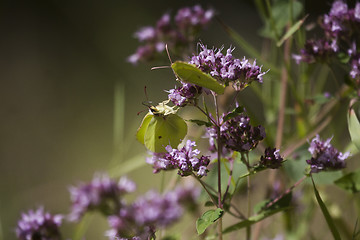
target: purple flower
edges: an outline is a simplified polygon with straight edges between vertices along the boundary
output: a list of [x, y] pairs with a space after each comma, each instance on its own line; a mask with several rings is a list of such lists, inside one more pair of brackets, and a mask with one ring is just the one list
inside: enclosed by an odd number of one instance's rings
[[357, 1], [353, 14], [355, 21], [360, 21], [360, 3], [358, 2]]
[[308, 63], [313, 63], [317, 61], [323, 62], [327, 61], [337, 52], [338, 48], [338, 47], [335, 40], [331, 42], [327, 41], [326, 39], [322, 39], [316, 40], [311, 39], [306, 41], [304, 48], [300, 50], [300, 55], [293, 55], [293, 58], [296, 62], [299, 65], [300, 61]]
[[355, 57], [351, 60], [351, 69], [350, 73], [349, 73], [352, 78], [355, 79], [360, 79], [360, 54], [359, 56]]
[[[243, 152], [248, 152], [255, 148], [259, 142], [264, 139], [266, 135], [264, 127], [260, 125], [255, 127], [250, 124], [250, 118], [243, 113], [238, 115], [225, 121], [223, 120], [226, 115], [224, 114], [221, 120], [220, 135], [220, 141], [225, 147], [234, 151]], [[216, 141], [217, 135], [216, 126], [206, 129], [210, 137], [210, 143], [215, 143]], [[216, 149], [215, 144], [210, 148]]]
[[186, 184], [188, 185], [176, 187], [174, 191], [173, 191], [175, 195], [176, 193], [178, 203], [188, 209], [192, 212], [199, 207], [198, 202], [199, 197], [201, 192], [199, 188], [196, 187], [192, 184]]
[[61, 225], [63, 217], [62, 215], [52, 215], [49, 213], [44, 211], [43, 207], [39, 207], [36, 211], [31, 210], [27, 213], [23, 213], [21, 218], [18, 223], [16, 230], [17, 239], [22, 240], [61, 240], [61, 235], [59, 229]]
[[72, 221], [79, 221], [82, 216], [88, 211], [92, 211], [97, 210], [106, 215], [111, 215], [120, 208], [122, 204], [120, 200], [123, 195], [127, 193], [135, 191], [136, 187], [135, 183], [125, 177], [122, 177], [119, 182], [117, 182], [111, 179], [106, 175], [96, 175], [90, 184], [82, 184], [76, 187], [71, 187], [70, 190], [72, 206], [72, 210], [69, 219]]
[[243, 89], [253, 81], [263, 82], [263, 75], [267, 73], [261, 71], [261, 66], [256, 65], [256, 60], [252, 64], [244, 57], [242, 60], [234, 58], [232, 55], [233, 48], [229, 48], [224, 56], [222, 52], [223, 48], [219, 49], [207, 49], [207, 47], [200, 43], [201, 50], [198, 55], [194, 55], [189, 63], [194, 65], [204, 72], [209, 74], [220, 82], [226, 84], [232, 83], [235, 90], [239, 91]]
[[204, 176], [208, 173], [207, 167], [210, 161], [208, 157], [204, 156], [198, 157], [201, 152], [197, 149], [192, 148], [196, 146], [195, 142], [188, 140], [183, 148], [179, 149], [173, 149], [170, 145], [166, 147], [166, 153], [152, 153], [152, 157], [147, 159], [147, 163], [153, 165], [155, 174], [161, 170], [167, 170], [178, 169], [178, 174], [182, 176], [187, 176], [193, 173], [200, 177]]
[[348, 8], [347, 4], [340, 0], [334, 2], [330, 11], [330, 15], [335, 16], [333, 17], [338, 17], [340, 18], [348, 13]]
[[132, 206], [132, 210], [134, 211], [135, 221], [138, 225], [142, 225], [157, 226], [162, 228], [167, 226], [179, 219], [182, 214], [182, 209], [178, 202], [177, 195], [171, 192], [166, 194], [162, 196], [158, 193], [153, 191], [149, 191], [148, 193], [140, 197], [134, 202]]
[[200, 95], [202, 91], [202, 87], [195, 85], [187, 83], [182, 83], [182, 87], [177, 87], [168, 91], [169, 93], [168, 97], [171, 102], [176, 105], [180, 107], [183, 107], [190, 103], [194, 103], [195, 100], [196, 102], [196, 98]]
[[260, 161], [260, 165], [265, 167], [267, 168], [276, 169], [282, 166], [283, 159], [279, 153], [279, 152], [280, 151], [275, 148], [271, 148], [269, 147], [265, 149], [265, 153], [264, 156], [261, 156]]
[[344, 154], [340, 152], [336, 149], [330, 144], [331, 138], [330, 138], [325, 141], [321, 141], [321, 140], [318, 134], [311, 142], [308, 149], [312, 156], [310, 160], [305, 161], [310, 165], [311, 169], [311, 173], [316, 173], [321, 171], [332, 170], [338, 170], [346, 167], [345, 159], [349, 157], [350, 153], [348, 152], [344, 153]]
[[195, 204], [200, 192], [195, 188], [179, 187], [172, 191], [165, 193], [167, 194], [162, 195], [154, 191], [149, 191], [143, 196], [138, 197], [132, 204], [124, 206], [118, 213], [108, 217], [108, 221], [111, 229], [106, 232], [106, 234], [111, 240], [124, 239], [148, 239], [154, 236], [157, 229], [161, 229], [169, 226], [176, 222], [183, 215], [183, 209], [182, 205], [189, 204]]
[[185, 52], [192, 48], [195, 38], [201, 30], [205, 28], [213, 18], [214, 14], [214, 10], [205, 10], [199, 5], [196, 6], [183, 8], [178, 11], [175, 18], [175, 23], [172, 23], [170, 14], [166, 13], [156, 23], [155, 27], [149, 26], [139, 29], [134, 35], [143, 45], [138, 48], [135, 53], [127, 58], [127, 61], [133, 64], [152, 60], [157, 58], [165, 49], [166, 43], [175, 55], [183, 56]]
[[152, 59], [153, 58], [156, 51], [156, 49], [154, 46], [146, 45], [145, 46], [141, 46], [135, 51], [137, 52], [133, 54], [127, 58], [127, 61], [133, 64], [135, 64], [139, 62], [140, 61], [148, 61]]
[[[352, 85], [358, 92], [359, 97], [360, 95], [359, 62], [360, 53], [357, 48], [360, 44], [359, 28], [360, 20], [360, 3], [356, 3], [355, 8], [349, 8], [345, 1], [337, 0], [332, 5], [331, 9], [328, 14], [324, 14], [320, 20], [320, 25], [323, 31], [323, 37], [317, 40], [311, 39], [306, 41], [304, 48], [300, 50], [300, 54], [294, 54], [293, 59], [298, 63], [302, 61], [307, 63], [320, 62], [330, 62], [334, 57], [338, 57], [341, 63], [347, 64], [349, 69], [349, 74], [353, 81]], [[349, 59], [345, 57], [349, 55]]]
[[193, 7], [192, 8], [188, 7], [183, 8], [178, 11], [176, 16], [175, 17], [175, 21], [177, 26], [184, 34], [189, 35], [193, 34], [195, 33], [209, 24], [215, 14], [213, 10], [212, 9], [206, 10], [205, 10], [199, 5], [197, 5]]
[[142, 28], [138, 31], [135, 33], [135, 37], [141, 42], [146, 41], [150, 41], [154, 40], [156, 36], [156, 32], [155, 28], [151, 27], [152, 26], [147, 26]]

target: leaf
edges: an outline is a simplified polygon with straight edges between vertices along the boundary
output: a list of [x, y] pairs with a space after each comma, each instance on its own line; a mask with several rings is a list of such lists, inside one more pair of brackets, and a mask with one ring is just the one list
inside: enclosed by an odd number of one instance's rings
[[223, 94], [224, 92], [225, 87], [212, 77], [210, 75], [203, 72], [200, 69], [193, 65], [185, 62], [179, 61], [175, 61], [171, 66], [174, 71], [179, 78], [183, 81], [189, 83], [195, 84], [199, 86], [207, 88], [213, 91], [218, 94]]
[[305, 16], [305, 17], [297, 22], [289, 29], [288, 30], [284, 35], [277, 43], [277, 47], [280, 47], [284, 42], [285, 41], [293, 35], [300, 27], [304, 22], [308, 15]]
[[199, 235], [200, 235], [205, 232], [206, 229], [220, 218], [221, 218], [224, 212], [222, 209], [218, 208], [214, 210], [209, 210], [204, 213], [196, 222], [196, 227], [198, 234]]
[[360, 102], [358, 101], [356, 102], [355, 102], [351, 105], [348, 116], [348, 128], [350, 135], [352, 141], [357, 148], [358, 149], [360, 150]]
[[299, 179], [304, 176], [304, 172], [308, 164], [306, 163], [306, 159], [310, 159], [311, 158], [310, 154], [307, 149], [303, 147], [304, 148], [299, 149], [293, 156], [298, 156], [298, 158], [296, 159], [291, 159], [290, 155], [289, 158], [287, 162], [283, 165], [287, 175], [288, 176], [293, 180], [295, 181]]
[[337, 56], [340, 62], [344, 64], [346, 64], [350, 61], [351, 57], [349, 54], [343, 52], [339, 52]]
[[260, 30], [260, 34], [264, 37], [276, 39], [275, 37], [276, 33], [282, 33], [286, 25], [294, 19], [297, 19], [300, 15], [303, 9], [303, 5], [298, 1], [278, 0], [273, 3], [271, 7], [270, 14], [271, 18], [265, 20], [265, 26]]
[[259, 210], [257, 214], [245, 220], [228, 227], [223, 231], [224, 235], [225, 233], [229, 233], [252, 225], [264, 219], [277, 213], [288, 209], [290, 205], [292, 196], [292, 195], [291, 191], [290, 193], [285, 195], [276, 202], [274, 202], [271, 206], [267, 207], [266, 207], [269, 203], [269, 201], [265, 202], [262, 202], [258, 205], [256, 205], [256, 209]]
[[161, 116], [154, 115], [152, 119], [151, 119], [145, 132], [144, 139], [144, 144], [147, 149], [153, 152], [166, 152], [165, 147], [170, 144], [172, 148], [176, 148], [182, 140], [183, 140], [187, 133], [187, 124], [182, 118], [175, 114], [169, 114], [167, 115]]
[[318, 184], [316, 185], [332, 185], [336, 179], [338, 179], [343, 176], [343, 175], [341, 171], [324, 171], [318, 173], [313, 176], [314, 181]]
[[360, 169], [355, 172], [352, 172], [347, 174], [340, 178], [333, 182], [337, 185], [337, 186], [343, 189], [352, 193], [356, 193], [360, 191]]
[[232, 112], [228, 113], [223, 119], [224, 122], [230, 120], [230, 119], [235, 117], [239, 115], [244, 112], [244, 107], [242, 106], [238, 106], [240, 107], [235, 108]]
[[111, 177], [119, 177], [142, 167], [146, 165], [146, 161], [143, 160], [147, 157], [146, 156], [144, 153], [141, 153], [137, 155], [123, 162], [122, 162], [115, 167], [113, 167], [109, 169], [109, 173]]
[[328, 211], [326, 206], [322, 200], [318, 191], [316, 188], [312, 175], [311, 178], [313, 186], [316, 199], [320, 207], [323, 214], [330, 229], [335, 240], [341, 240], [340, 234], [339, 233], [329, 212]]
[[323, 104], [329, 102], [332, 98], [333, 97], [329, 97], [324, 94], [318, 94], [309, 99], [310, 100], [314, 101], [314, 103], [319, 104]]
[[209, 122], [208, 122], [201, 120], [193, 119], [189, 119], [191, 120], [187, 120], [187, 121], [197, 124], [199, 126], [203, 126], [210, 127], [213, 125]]

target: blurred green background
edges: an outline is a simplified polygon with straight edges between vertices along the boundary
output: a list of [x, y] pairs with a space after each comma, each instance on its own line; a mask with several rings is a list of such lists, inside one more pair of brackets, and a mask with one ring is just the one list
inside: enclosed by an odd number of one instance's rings
[[[199, 3], [204, 7], [214, 7], [222, 20], [233, 28], [256, 46], [261, 47], [261, 40], [256, 33], [262, 24], [251, 1], [116, 1], [112, 0], [100, 1], [66, 1], [51, 0], [47, 1], [1, 1], [0, 6], [0, 143], [0, 239], [15, 239], [14, 231], [20, 212], [43, 205], [48, 210], [54, 213], [68, 213], [70, 209], [68, 187], [82, 181], [88, 181], [97, 171], [108, 171], [109, 167], [136, 156], [145, 149], [135, 141], [135, 132], [141, 121], [143, 114], [138, 116], [137, 112], [148, 109], [140, 103], [146, 100], [143, 88], [146, 84], [149, 98], [155, 103], [166, 99], [166, 93], [162, 90], [174, 87], [173, 76], [169, 70], [149, 71], [153, 64], [141, 64], [135, 67], [126, 62], [126, 57], [132, 54], [138, 46], [137, 40], [133, 38], [133, 33], [142, 26], [152, 25], [168, 10], [174, 15], [178, 8]], [[209, 46], [226, 47], [233, 44], [219, 24], [215, 20], [201, 36], [201, 40]], [[152, 175], [150, 166], [145, 166], [128, 174], [138, 183], [140, 193], [152, 187], [156, 187], [161, 177]], [[91, 228], [86, 239], [105, 239], [103, 232], [107, 227], [105, 221], [99, 220], [95, 228]], [[324, 12], [329, 6], [320, 1], [312, 8], [313, 12]], [[65, 237], [71, 237], [72, 228], [65, 223]], [[235, 53], [239, 58], [244, 55], [238, 48]], [[123, 129], [123, 142], [116, 133], [121, 133]], [[118, 87], [118, 99], [114, 98], [116, 87]], [[167, 62], [155, 64], [167, 65]], [[113, 146], [117, 143], [123, 146]]]

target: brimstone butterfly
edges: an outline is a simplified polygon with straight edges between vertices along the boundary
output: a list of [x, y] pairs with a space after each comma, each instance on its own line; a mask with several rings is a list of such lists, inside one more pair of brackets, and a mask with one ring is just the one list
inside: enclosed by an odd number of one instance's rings
[[171, 66], [176, 75], [184, 82], [195, 84], [199, 86], [207, 88], [213, 91], [218, 94], [223, 94], [224, 92], [225, 86], [221, 84], [215, 79], [211, 76], [202, 71], [194, 65], [185, 62], [179, 61], [177, 61], [173, 63], [172, 62]]
[[165, 105], [170, 101], [165, 101], [154, 107], [149, 107], [150, 111], [145, 116], [137, 132], [136, 137], [139, 142], [145, 145], [147, 149], [153, 152], [166, 152], [165, 148], [168, 144], [173, 148], [177, 147], [187, 134], [187, 125], [185, 121], [180, 117], [176, 114], [176, 110], [172, 107]]

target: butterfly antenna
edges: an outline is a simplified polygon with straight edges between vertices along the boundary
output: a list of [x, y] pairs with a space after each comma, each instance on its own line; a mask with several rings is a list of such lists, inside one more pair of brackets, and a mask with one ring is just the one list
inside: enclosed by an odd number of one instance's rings
[[[157, 67], [152, 67], [151, 70], [161, 69], [166, 68], [171, 68], [171, 66], [159, 66]], [[171, 64], [172, 64], [172, 62], [168, 48], [168, 46], [166, 43], [165, 47], [167, 54]]]
[[170, 68], [170, 66], [159, 66], [157, 67], [152, 67], [151, 70], [161, 69], [166, 68]]
[[165, 46], [165, 47], [169, 60], [171, 64], [173, 64], [172, 59], [171, 59], [168, 47], [167, 43]]
[[147, 110], [145, 109], [143, 110], [138, 112], [137, 115], [138, 115], [143, 112]]
[[145, 84], [144, 88], [144, 92], [147, 102], [149, 102], [149, 100], [147, 92], [147, 87]]

